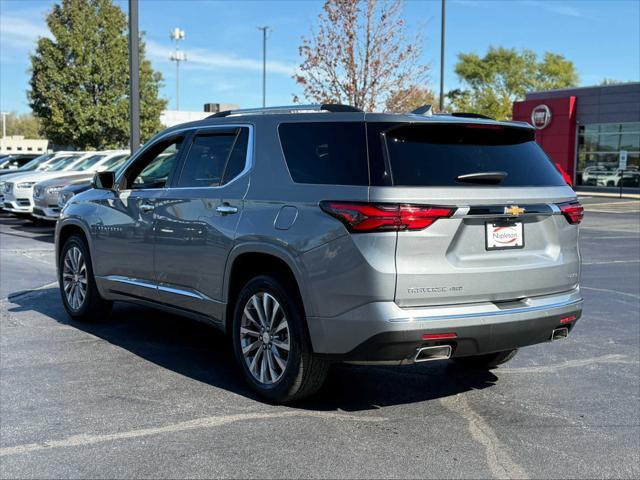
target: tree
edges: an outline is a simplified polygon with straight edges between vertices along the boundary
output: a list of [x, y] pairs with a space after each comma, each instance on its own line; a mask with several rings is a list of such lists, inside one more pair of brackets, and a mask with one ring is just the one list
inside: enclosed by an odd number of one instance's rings
[[[42, 122], [42, 130], [49, 140], [56, 144], [71, 145], [81, 149], [93, 148], [100, 149], [126, 146], [129, 138], [128, 84], [129, 80], [128, 56], [127, 20], [123, 11], [110, 0], [63, 0], [61, 4], [55, 4], [46, 21], [53, 38], [39, 38], [35, 52], [31, 57], [32, 74], [28, 96], [34, 113]], [[149, 61], [144, 58], [144, 43], [141, 41], [140, 56], [141, 136], [143, 142], [162, 128], [159, 119], [161, 111], [166, 107], [166, 100], [159, 98], [159, 90], [162, 79], [161, 75], [153, 70]]]
[[410, 112], [424, 105], [432, 105], [434, 110], [438, 110], [437, 103], [433, 91], [414, 85], [412, 85], [407, 88], [401, 90], [397, 90], [392, 93], [387, 100], [385, 106], [385, 111], [396, 113], [405, 113]]
[[523, 100], [526, 92], [572, 87], [578, 84], [578, 76], [573, 63], [561, 55], [546, 52], [541, 62], [535, 53], [526, 49], [519, 52], [514, 49], [497, 48], [491, 47], [483, 59], [473, 53], [462, 53], [457, 56], [459, 60], [454, 70], [465, 87], [451, 91], [446, 95], [453, 110], [480, 113], [499, 119], [511, 119], [513, 101]]
[[38, 139], [43, 137], [40, 135], [41, 125], [39, 119], [28, 113], [22, 114], [18, 114], [14, 112], [9, 112], [6, 116], [6, 132], [8, 136], [23, 136], [29, 139]]
[[317, 33], [312, 32], [310, 38], [304, 37], [299, 52], [303, 60], [294, 78], [303, 88], [305, 97], [309, 100], [320, 103], [343, 103], [367, 110], [381, 108], [393, 93], [407, 89], [413, 84], [419, 84], [426, 79], [427, 66], [419, 64], [421, 40], [419, 36], [411, 42], [407, 41], [405, 23], [401, 16], [403, 0], [380, 3], [376, 0], [326, 0], [321, 14]]

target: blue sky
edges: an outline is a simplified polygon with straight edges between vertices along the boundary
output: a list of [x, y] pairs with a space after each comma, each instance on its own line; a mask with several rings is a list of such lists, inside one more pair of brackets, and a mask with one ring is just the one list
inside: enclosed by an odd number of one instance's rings
[[[187, 32], [182, 47], [189, 59], [181, 67], [181, 109], [199, 111], [206, 102], [238, 103], [243, 107], [259, 106], [261, 102], [261, 34], [257, 26], [268, 25], [272, 28], [268, 42], [267, 105], [291, 104], [292, 95], [300, 93], [291, 76], [300, 61], [297, 50], [302, 36], [308, 34], [322, 8], [322, 0], [256, 0], [216, 1], [194, 0], [140, 0], [140, 28], [146, 35], [148, 57], [165, 78], [162, 95], [169, 100], [169, 109], [175, 106], [175, 65], [168, 60], [172, 45], [169, 35], [171, 29], [178, 26]], [[453, 70], [458, 52], [475, 52], [482, 55], [490, 45], [531, 49], [541, 54], [546, 50], [563, 54], [576, 64], [582, 86], [596, 84], [606, 77], [626, 81], [638, 81], [640, 77], [640, 0], [513, 0], [447, 0], [447, 31], [445, 73], [445, 89], [455, 88], [459, 84]], [[4, 111], [29, 111], [25, 93], [28, 87], [29, 54], [38, 36], [47, 35], [45, 17], [54, 2], [41, 0], [0, 0], [0, 108]], [[410, 37], [421, 31], [423, 38], [423, 62], [432, 66], [430, 86], [436, 90], [439, 79], [440, 0], [407, 0], [404, 11]], [[118, 4], [126, 11], [127, 1], [119, 0]]]

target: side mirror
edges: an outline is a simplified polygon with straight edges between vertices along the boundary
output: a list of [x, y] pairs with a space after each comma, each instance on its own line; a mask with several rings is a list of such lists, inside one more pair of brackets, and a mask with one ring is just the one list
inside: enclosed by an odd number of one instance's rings
[[98, 189], [113, 190], [115, 189], [116, 180], [115, 179], [115, 172], [109, 171], [96, 172], [92, 181], [92, 188]]

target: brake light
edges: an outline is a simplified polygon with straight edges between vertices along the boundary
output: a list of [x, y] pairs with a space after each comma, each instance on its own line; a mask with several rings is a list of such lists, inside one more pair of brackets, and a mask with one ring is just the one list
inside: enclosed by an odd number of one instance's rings
[[330, 215], [342, 221], [350, 232], [359, 233], [379, 231], [423, 230], [440, 218], [446, 218], [451, 216], [456, 209], [421, 205], [378, 204], [328, 201], [324, 201], [320, 203], [321, 209]]
[[565, 317], [560, 320], [560, 324], [563, 324], [570, 323], [577, 319], [577, 315], [570, 315], [572, 316]]
[[423, 334], [421, 338], [423, 339], [421, 340], [436, 340], [453, 339], [457, 338], [457, 334], [452, 332], [451, 333], [447, 333], [427, 334]]
[[559, 207], [561, 211], [567, 220], [571, 224], [579, 224], [582, 220], [584, 216], [584, 209], [582, 205], [578, 202], [570, 202], [572, 203], [560, 204]]

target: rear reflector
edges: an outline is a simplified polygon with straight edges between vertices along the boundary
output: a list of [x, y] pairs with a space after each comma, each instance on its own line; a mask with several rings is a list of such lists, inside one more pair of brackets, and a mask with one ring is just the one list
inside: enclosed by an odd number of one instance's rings
[[359, 233], [379, 231], [423, 230], [440, 218], [449, 218], [455, 210], [451, 208], [420, 205], [379, 204], [330, 201], [324, 201], [319, 204], [322, 210], [343, 222], [350, 232]]
[[567, 203], [558, 205], [558, 206], [568, 222], [571, 224], [579, 224], [582, 220], [584, 216], [584, 209], [582, 205], [578, 202]]
[[577, 315], [572, 315], [561, 319], [559, 324], [563, 324], [570, 323], [577, 319]]
[[423, 334], [422, 336], [422, 340], [436, 340], [453, 339], [457, 338], [457, 334], [452, 332], [453, 333], [445, 333], [427, 334]]

